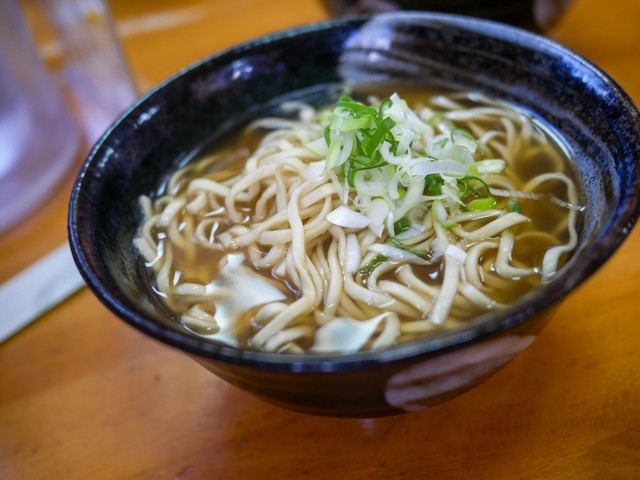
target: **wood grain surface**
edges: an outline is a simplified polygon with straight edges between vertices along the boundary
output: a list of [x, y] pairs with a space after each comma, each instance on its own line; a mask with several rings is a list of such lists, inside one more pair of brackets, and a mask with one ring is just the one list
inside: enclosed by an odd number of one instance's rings
[[[640, 231], [637, 227], [614, 257], [566, 301], [532, 347], [486, 383], [448, 403], [422, 412], [375, 420], [341, 420], [300, 415], [261, 402], [216, 378], [183, 354], [147, 338], [110, 314], [87, 290], [83, 290], [0, 346], [0, 479], [291, 479], [640, 479]], [[141, 92], [182, 67], [210, 53], [261, 34], [327, 17], [320, 3], [312, 0], [240, 0], [110, 1], [127, 57]], [[640, 3], [636, 0], [576, 0], [549, 36], [595, 62], [618, 82], [640, 104]], [[0, 237], [0, 281], [4, 281], [65, 240], [66, 208], [73, 172], [52, 199], [20, 226]]]

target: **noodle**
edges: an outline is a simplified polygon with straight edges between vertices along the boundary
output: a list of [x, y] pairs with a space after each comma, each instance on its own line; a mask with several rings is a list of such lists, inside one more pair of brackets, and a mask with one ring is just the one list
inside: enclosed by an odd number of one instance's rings
[[487, 311], [501, 309], [538, 286], [551, 280], [576, 246], [579, 196], [562, 151], [535, 121], [518, 110], [478, 95], [453, 94], [432, 96], [431, 103], [416, 103], [411, 109], [397, 94], [382, 102], [373, 98], [371, 106], [343, 98], [333, 110], [318, 110], [299, 102], [284, 106], [297, 118], [262, 118], [248, 127], [245, 136], [268, 130], [251, 154], [246, 148], [223, 150], [175, 171], [159, 198], [142, 197], [144, 219], [135, 242], [147, 265], [158, 294], [185, 326], [200, 334], [237, 346], [275, 352], [345, 352], [386, 347], [459, 325]]

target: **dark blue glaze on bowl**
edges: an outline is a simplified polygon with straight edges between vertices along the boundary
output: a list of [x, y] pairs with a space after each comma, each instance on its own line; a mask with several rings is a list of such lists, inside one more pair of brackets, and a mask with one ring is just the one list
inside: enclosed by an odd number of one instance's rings
[[[638, 217], [640, 140], [638, 111], [614, 81], [584, 59], [542, 37], [496, 23], [448, 15], [413, 12], [375, 19], [369, 23], [363, 18], [337, 20], [290, 30], [249, 42], [206, 59], [178, 73], [146, 95], [112, 125], [89, 154], [74, 185], [69, 208], [69, 235], [74, 258], [91, 291], [114, 313], [140, 331], [185, 352], [224, 379], [272, 403], [307, 413], [337, 416], [370, 417], [414, 410], [447, 400], [485, 379], [532, 342], [561, 300], [604, 263], [625, 238]], [[580, 232], [581, 246], [558, 278], [502, 314], [475, 319], [466, 329], [389, 349], [345, 355], [282, 355], [237, 349], [195, 336], [173, 321], [153, 294], [132, 242], [140, 220], [136, 198], [154, 191], [168, 171], [191, 156], [197, 148], [238, 128], [276, 96], [344, 79], [408, 81], [425, 85], [476, 90], [516, 103], [530, 110], [560, 132], [575, 157], [574, 171], [582, 186], [586, 213]], [[386, 35], [389, 42], [374, 45], [371, 39]]]

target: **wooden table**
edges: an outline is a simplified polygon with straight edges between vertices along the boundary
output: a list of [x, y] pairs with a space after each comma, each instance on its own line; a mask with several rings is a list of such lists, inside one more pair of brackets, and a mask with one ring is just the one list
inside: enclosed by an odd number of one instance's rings
[[[328, 419], [302, 415], [270, 406], [219, 380], [178, 351], [148, 339], [111, 314], [85, 289], [0, 346], [0, 479], [219, 479], [236, 478], [417, 479], [640, 479], [640, 320], [640, 228], [636, 228], [614, 258], [566, 301], [535, 344], [500, 373], [476, 389], [448, 403], [423, 412], [375, 420]], [[322, 6], [313, 0], [139, 1], [112, 0], [112, 8], [123, 36], [124, 47], [142, 91], [190, 62], [222, 48], [269, 31], [324, 18]], [[636, 0], [577, 0], [550, 36], [602, 66], [640, 105], [640, 3]], [[72, 174], [56, 196], [20, 227], [0, 238], [0, 282], [5, 280], [66, 239], [66, 208]]]

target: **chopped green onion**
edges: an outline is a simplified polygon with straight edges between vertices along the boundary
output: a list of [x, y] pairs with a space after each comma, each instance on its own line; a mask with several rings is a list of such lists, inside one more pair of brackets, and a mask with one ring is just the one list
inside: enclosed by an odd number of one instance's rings
[[484, 211], [492, 209], [496, 204], [496, 200], [491, 197], [486, 197], [484, 198], [478, 198], [471, 201], [467, 204], [467, 209], [474, 211]]
[[366, 113], [375, 115], [377, 112], [375, 108], [364, 104], [351, 98], [347, 96], [341, 96], [339, 100], [336, 102], [336, 106], [344, 109], [356, 114], [362, 114]]
[[430, 125], [436, 125], [436, 124], [441, 122], [442, 120], [446, 118], [446, 114], [439, 112], [434, 114], [430, 117], [430, 118], [426, 120], [426, 123]]
[[438, 200], [434, 200], [432, 204], [432, 213], [434, 220], [447, 229], [451, 229], [459, 226], [459, 224], [451, 219], [442, 201]]
[[390, 98], [386, 98], [380, 103], [378, 111], [382, 115], [384, 107], [385, 108], [386, 108], [390, 107], [393, 103], [391, 99]]
[[[465, 176], [465, 177], [458, 179], [458, 183], [464, 186], [464, 190], [462, 195], [462, 199], [470, 192], [478, 197], [483, 198], [490, 196], [490, 187], [485, 181], [480, 178], [476, 176]], [[479, 190], [483, 187], [484, 191]]]
[[506, 203], [504, 209], [508, 212], [522, 213], [522, 209], [521, 205], [517, 199], [513, 197], [510, 197], [508, 201]]
[[[486, 180], [488, 175], [501, 174], [506, 167], [506, 161], [486, 155], [489, 149], [474, 138], [472, 131], [454, 126], [445, 113], [436, 113], [426, 122], [420, 119], [398, 95], [394, 94], [373, 107], [344, 95], [325, 119], [324, 141], [327, 145], [325, 166], [335, 178], [335, 183], [354, 192], [354, 204], [362, 205], [365, 215], [368, 204], [378, 199], [387, 203], [394, 219], [390, 235], [398, 235], [410, 229], [412, 224], [406, 217], [418, 206], [423, 213], [430, 210], [434, 222], [447, 229], [457, 228], [456, 214], [462, 211], [481, 211], [495, 208], [496, 200], [490, 196], [490, 188]], [[397, 239], [391, 237], [386, 240], [396, 247], [414, 255], [423, 256], [427, 253], [408, 249]], [[307, 144], [313, 152], [320, 154], [323, 150], [321, 142]], [[440, 123], [443, 128], [435, 127], [443, 133], [436, 134], [428, 124]], [[511, 202], [506, 206], [519, 209], [519, 204]], [[377, 254], [394, 257], [382, 251]]]
[[405, 217], [403, 217], [394, 223], [394, 235], [398, 235], [403, 232], [408, 230], [411, 226], [411, 222]]
[[445, 137], [435, 142], [434, 145], [441, 149], [446, 145], [449, 143], [449, 139]]
[[389, 236], [386, 241], [397, 248], [417, 256], [429, 260], [433, 259], [430, 252], [411, 249], [404, 245], [401, 241], [394, 237]]
[[427, 190], [432, 194], [436, 196], [442, 195], [442, 190], [441, 186], [443, 185], [444, 181], [440, 174], [429, 174], [431, 175], [426, 175], [425, 180], [425, 185]]
[[328, 146], [330, 145], [331, 141], [331, 130], [329, 126], [330, 125], [327, 125], [324, 130], [324, 138], [327, 145]]
[[455, 134], [459, 134], [474, 142], [476, 142], [476, 140], [473, 136], [467, 129], [459, 127], [455, 128], [451, 130], [450, 138], [452, 143], [455, 143]]
[[326, 164], [328, 169], [330, 169], [339, 166], [338, 161], [341, 151], [341, 143], [339, 139], [336, 139], [331, 141], [328, 148], [326, 159]]
[[381, 255], [377, 255], [366, 265], [359, 269], [359, 273], [364, 276], [368, 276], [370, 274], [380, 265], [388, 260], [388, 257]]
[[363, 143], [363, 150], [365, 154], [369, 156], [373, 156], [376, 151], [381, 143], [388, 134], [390, 130], [394, 127], [396, 123], [390, 118], [384, 118], [381, 123], [378, 124], [376, 129], [371, 137], [367, 139], [367, 141]]
[[359, 118], [347, 116], [343, 116], [335, 114], [331, 119], [330, 128], [336, 130], [343, 132], [347, 132], [362, 129], [371, 128], [372, 124], [372, 119], [368, 116], [363, 116]]

